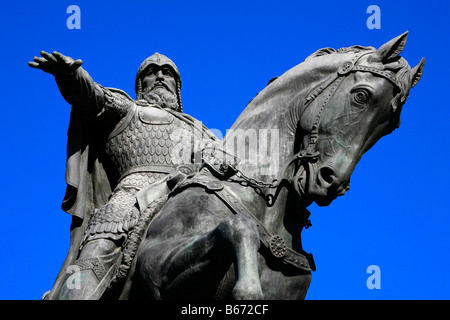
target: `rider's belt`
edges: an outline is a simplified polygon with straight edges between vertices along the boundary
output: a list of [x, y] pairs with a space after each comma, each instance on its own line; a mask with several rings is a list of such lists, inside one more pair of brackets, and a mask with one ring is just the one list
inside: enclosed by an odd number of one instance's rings
[[177, 166], [173, 165], [154, 164], [152, 165], [141, 165], [135, 166], [123, 172], [119, 179], [120, 182], [125, 176], [135, 173], [140, 172], [149, 172], [158, 173], [173, 174], [179, 171], [187, 175], [191, 174], [198, 171], [198, 167], [194, 164], [185, 164]]
[[174, 172], [176, 167], [175, 166], [167, 165], [161, 165], [157, 164], [159, 165], [141, 165], [135, 166], [127, 170], [122, 173], [119, 179], [119, 181], [124, 178], [124, 177], [133, 173], [142, 172], [148, 172], [165, 173], [169, 174]]
[[309, 271], [315, 271], [316, 268], [312, 254], [307, 254], [306, 256], [293, 250], [286, 245], [286, 243], [282, 237], [277, 235], [272, 235], [254, 215], [235, 197], [231, 194], [221, 181], [214, 181], [191, 179], [187, 179], [178, 186], [174, 191], [178, 192], [189, 186], [200, 186], [210, 191], [212, 191], [228, 206], [234, 214], [245, 214], [253, 219], [256, 223], [257, 228], [259, 232], [261, 243], [271, 252], [273, 256], [279, 259], [284, 263], [289, 264], [302, 270]]

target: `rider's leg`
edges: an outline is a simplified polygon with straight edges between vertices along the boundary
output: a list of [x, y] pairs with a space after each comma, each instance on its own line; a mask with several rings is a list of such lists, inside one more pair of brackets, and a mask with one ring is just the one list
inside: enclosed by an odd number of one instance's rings
[[100, 282], [105, 276], [109, 269], [113, 267], [120, 252], [120, 247], [113, 241], [109, 239], [97, 239], [88, 242], [84, 245], [77, 260], [74, 265], [68, 267], [68, 277], [60, 290], [59, 299], [64, 300], [80, 300], [99, 299], [94, 294]]

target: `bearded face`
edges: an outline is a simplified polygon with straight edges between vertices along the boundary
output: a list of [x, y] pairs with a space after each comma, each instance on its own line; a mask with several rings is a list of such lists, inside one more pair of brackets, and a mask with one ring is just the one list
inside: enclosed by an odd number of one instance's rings
[[179, 110], [178, 100], [176, 95], [177, 89], [177, 83], [171, 69], [166, 66], [161, 66], [153, 65], [148, 68], [145, 76], [142, 80], [142, 98], [152, 104], [156, 104], [163, 108], [170, 108], [174, 110]]
[[179, 108], [177, 96], [168, 90], [162, 87], [147, 88], [148, 87], [143, 89], [142, 96], [144, 100], [151, 104], [155, 104], [163, 108], [170, 108], [177, 111]]

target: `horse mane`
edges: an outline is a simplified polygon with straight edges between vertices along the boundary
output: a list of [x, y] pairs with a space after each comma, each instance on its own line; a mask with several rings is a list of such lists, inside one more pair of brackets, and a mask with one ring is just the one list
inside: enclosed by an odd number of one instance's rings
[[364, 46], [357, 45], [353, 46], [340, 48], [337, 50], [333, 48], [329, 47], [325, 48], [322, 48], [318, 50], [306, 58], [305, 61], [307, 61], [311, 59], [325, 55], [336, 53], [351, 53], [349, 52], [357, 53], [366, 50], [370, 50], [374, 51], [377, 50], [373, 47], [369, 46]]
[[[306, 62], [318, 57], [335, 53], [355, 53], [359, 52], [363, 50], [370, 50], [375, 51], [376, 49], [372, 47], [367, 47], [356, 45], [355, 46], [345, 47], [336, 50], [330, 47], [320, 49], [315, 52], [307, 57], [303, 62]], [[258, 93], [256, 95], [253, 99], [248, 102], [247, 107], [249, 107], [256, 99], [260, 97], [262, 92], [270, 86], [270, 85], [283, 76], [277, 76], [269, 80], [265, 88]], [[289, 70], [285, 73], [301, 65], [302, 63]], [[248, 112], [250, 108], [246, 110]]]
[[[272, 78], [264, 89], [260, 92], [249, 102], [241, 115], [236, 121], [234, 125], [241, 125], [245, 122], [251, 122], [250, 118], [258, 113], [258, 108], [264, 104], [267, 97], [266, 93], [270, 92], [269, 96], [277, 95], [277, 91], [281, 90], [281, 86], [276, 85], [281, 79], [285, 79], [284, 75], [289, 73], [295, 75], [296, 71], [291, 70], [302, 70], [297, 67], [312, 60], [326, 56], [357, 53], [364, 51], [371, 52], [376, 52], [376, 48], [369, 46], [353, 45], [355, 46], [344, 47], [337, 49], [329, 47], [323, 48], [316, 51], [310, 55], [300, 64], [289, 70], [279, 77]], [[391, 120], [392, 122], [392, 131], [400, 126], [400, 115], [402, 107], [406, 101], [411, 87], [411, 69], [408, 63], [404, 58], [398, 56], [393, 59], [382, 63], [381, 67], [385, 70], [391, 71], [396, 76], [396, 81], [399, 86], [394, 89], [395, 91], [394, 97], [391, 102], [392, 114]]]

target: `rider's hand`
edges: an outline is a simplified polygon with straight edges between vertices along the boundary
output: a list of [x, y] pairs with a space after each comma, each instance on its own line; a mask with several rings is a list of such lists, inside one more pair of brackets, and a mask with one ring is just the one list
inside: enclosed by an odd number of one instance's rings
[[41, 57], [34, 57], [32, 61], [28, 62], [29, 67], [40, 69], [55, 76], [68, 75], [74, 72], [82, 65], [83, 61], [79, 59], [75, 60], [58, 52], [55, 51], [51, 54], [41, 50]]

